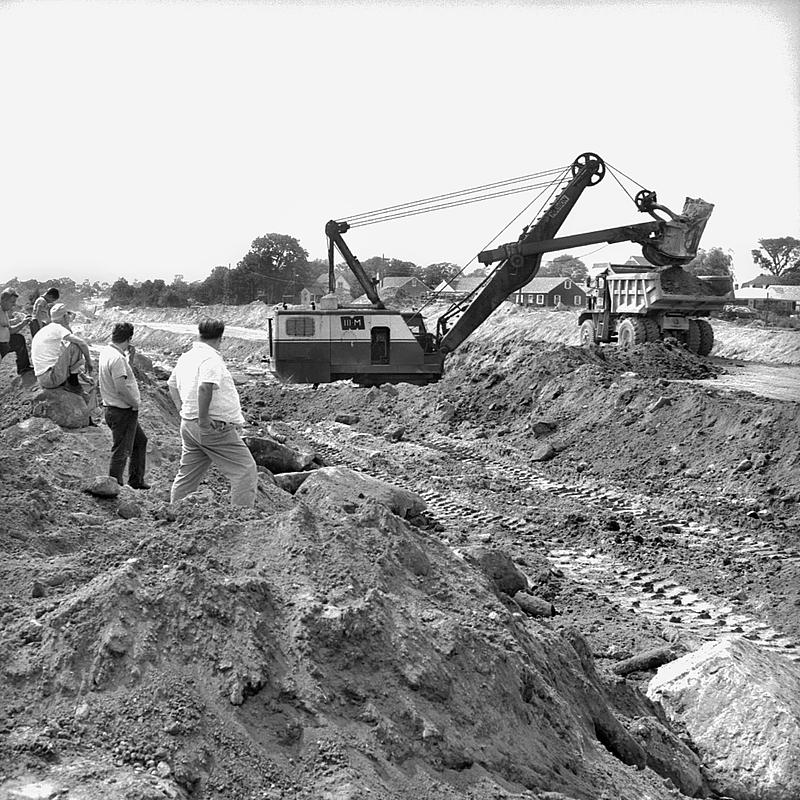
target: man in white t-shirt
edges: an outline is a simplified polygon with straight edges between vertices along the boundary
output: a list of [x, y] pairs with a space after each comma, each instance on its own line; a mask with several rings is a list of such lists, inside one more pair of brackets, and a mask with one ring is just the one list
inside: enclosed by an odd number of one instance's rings
[[111, 343], [100, 351], [98, 371], [100, 392], [105, 408], [105, 420], [112, 433], [112, 447], [109, 474], [122, 486], [126, 463], [129, 471], [129, 484], [132, 488], [144, 490], [151, 488], [144, 480], [146, 461], [147, 438], [139, 423], [140, 392], [131, 361], [136, 352], [131, 343], [134, 331], [133, 325], [127, 322], [116, 323], [112, 330]]
[[254, 507], [257, 486], [257, 468], [253, 457], [240, 435], [240, 429], [244, 422], [239, 395], [229, 371], [218, 351], [225, 326], [224, 321], [205, 318], [198, 323], [199, 341], [194, 342], [191, 349], [180, 356], [168, 381], [169, 392], [181, 416], [181, 432], [182, 449], [180, 466], [171, 488], [171, 502], [176, 501], [196, 490], [211, 464], [215, 464], [231, 483], [231, 502], [235, 505]]
[[84, 363], [87, 374], [94, 372], [89, 347], [84, 340], [71, 332], [70, 323], [73, 316], [62, 303], [55, 303], [50, 310], [51, 323], [41, 328], [33, 338], [31, 348], [31, 353], [34, 371], [40, 386], [44, 389], [62, 388], [83, 395], [78, 378]]

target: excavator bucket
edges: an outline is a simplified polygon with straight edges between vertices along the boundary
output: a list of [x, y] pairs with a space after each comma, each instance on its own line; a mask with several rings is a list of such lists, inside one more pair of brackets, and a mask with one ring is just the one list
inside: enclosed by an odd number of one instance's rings
[[715, 205], [700, 199], [687, 198], [684, 205], [683, 213], [679, 216], [670, 214], [672, 219], [664, 222], [664, 227], [656, 242], [643, 246], [643, 253], [650, 262], [658, 266], [668, 266], [686, 264], [696, 256], [701, 236]]

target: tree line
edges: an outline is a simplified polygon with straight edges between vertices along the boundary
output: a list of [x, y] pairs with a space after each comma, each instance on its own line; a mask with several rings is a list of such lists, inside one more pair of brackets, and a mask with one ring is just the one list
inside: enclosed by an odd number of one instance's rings
[[[31, 302], [50, 285], [58, 285], [63, 302], [80, 307], [100, 293], [106, 296], [105, 306], [185, 307], [194, 304], [246, 304], [259, 299], [270, 305], [282, 302], [296, 303], [303, 287], [310, 287], [328, 273], [328, 262], [322, 259], [309, 260], [307, 252], [294, 236], [272, 233], [254, 239], [248, 252], [234, 267], [216, 266], [205, 279], [188, 283], [178, 276], [170, 283], [158, 279], [132, 283], [122, 277], [110, 285], [86, 281], [79, 284], [68, 278], [59, 278], [43, 283], [36, 281], [14, 281], [22, 298]], [[782, 282], [800, 285], [800, 241], [792, 236], [773, 239], [759, 239], [759, 248], [751, 250], [754, 263], [763, 270], [781, 278]], [[423, 266], [399, 259], [374, 256], [363, 261], [362, 265], [369, 276], [414, 276], [433, 291], [442, 281], [454, 279], [462, 270], [457, 264], [440, 262]], [[732, 256], [718, 247], [699, 251], [695, 259], [683, 268], [695, 275], [732, 275]], [[583, 280], [589, 272], [583, 260], [568, 254], [562, 254], [543, 264], [537, 275], [569, 277], [577, 281]], [[353, 280], [354, 295], [362, 291]], [[470, 275], [481, 274], [479, 270], [471, 270]]]

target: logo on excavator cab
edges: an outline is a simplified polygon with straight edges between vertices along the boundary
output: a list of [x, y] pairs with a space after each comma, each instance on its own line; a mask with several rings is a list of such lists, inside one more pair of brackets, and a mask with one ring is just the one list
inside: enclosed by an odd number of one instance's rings
[[365, 320], [364, 316], [340, 316], [341, 330], [365, 330]]

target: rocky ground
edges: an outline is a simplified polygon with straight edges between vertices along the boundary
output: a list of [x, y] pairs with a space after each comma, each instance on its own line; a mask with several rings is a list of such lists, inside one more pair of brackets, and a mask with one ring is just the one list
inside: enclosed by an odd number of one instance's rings
[[[0, 580], [0, 797], [139, 798], [465, 798], [596, 799], [698, 796], [790, 799], [800, 766], [800, 716], [791, 699], [800, 683], [800, 463], [798, 404], [713, 386], [728, 358], [761, 360], [767, 350], [778, 363], [800, 364], [800, 335], [720, 324], [714, 360], [704, 361], [671, 344], [647, 345], [623, 355], [611, 348], [586, 350], [563, 342], [574, 330], [570, 315], [533, 315], [503, 308], [449, 360], [445, 379], [431, 387], [280, 386], [264, 374], [263, 306], [211, 311], [254, 332], [226, 337], [224, 354], [237, 373], [251, 437], [283, 443], [297, 457], [294, 466], [263, 468], [255, 510], [230, 509], [223, 480], [213, 472], [199, 493], [172, 507], [167, 501], [179, 454], [176, 416], [165, 391], [164, 371], [192, 338], [191, 331], [159, 331], [158, 313], [135, 312], [140, 370], [151, 490], [101, 497], [90, 492], [106, 469], [110, 438], [107, 427], [64, 428], [34, 413], [34, 395], [15, 378], [10, 358], [0, 367], [0, 477], [3, 483]], [[727, 685], [729, 705], [754, 710], [715, 733], [669, 701], [669, 690], [648, 688], [659, 664], [739, 640], [733, 660], [756, 665], [748, 685], [785, 687], [749, 705]], [[101, 345], [118, 313], [84, 323], [85, 336]], [[769, 728], [787, 732], [782, 742], [759, 738]], [[756, 719], [759, 706], [775, 714], [769, 725]], [[748, 755], [735, 755], [735, 739], [747, 741]], [[172, 322], [191, 323], [195, 309]]]

